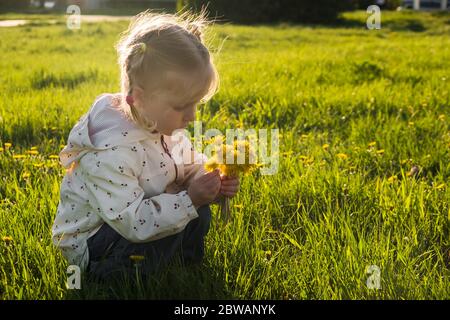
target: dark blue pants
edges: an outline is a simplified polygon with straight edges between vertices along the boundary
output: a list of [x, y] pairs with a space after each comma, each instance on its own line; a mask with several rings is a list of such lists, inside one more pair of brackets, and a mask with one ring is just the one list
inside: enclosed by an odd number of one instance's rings
[[[112, 278], [117, 278], [126, 273], [134, 275], [136, 271], [136, 263], [138, 264], [139, 272], [144, 276], [159, 270], [170, 262], [176, 256], [180, 257], [182, 262], [186, 264], [196, 264], [201, 262], [204, 254], [204, 238], [209, 230], [211, 218], [211, 211], [209, 206], [205, 205], [197, 209], [199, 217], [192, 220], [188, 223], [184, 230], [176, 234], [157, 240], [151, 241], [144, 243], [132, 243], [119, 234], [106, 223], [105, 223], [95, 235], [89, 238], [87, 242], [89, 251], [89, 264], [87, 270], [89, 276], [98, 280], [106, 280]], [[133, 261], [129, 256], [142, 256], [145, 258], [141, 261]]]

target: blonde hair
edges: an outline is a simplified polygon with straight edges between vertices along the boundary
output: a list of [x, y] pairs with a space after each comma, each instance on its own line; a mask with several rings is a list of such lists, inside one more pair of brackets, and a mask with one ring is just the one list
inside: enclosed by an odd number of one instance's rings
[[154, 93], [164, 90], [173, 91], [180, 88], [180, 84], [173, 75], [182, 72], [192, 75], [203, 76], [204, 81], [200, 83], [201, 90], [193, 95], [191, 91], [185, 85], [185, 96], [180, 96], [177, 90], [177, 96], [181, 99], [192, 99], [199, 100], [204, 103], [211, 99], [218, 89], [219, 85], [219, 77], [218, 73], [204, 39], [204, 28], [210, 24], [206, 17], [206, 12], [202, 9], [198, 16], [186, 11], [180, 14], [155, 13], [150, 10], [145, 11], [134, 17], [127, 30], [123, 33], [116, 46], [121, 74], [121, 95], [115, 101], [127, 118], [132, 120], [144, 129], [152, 131], [156, 126], [154, 122], [141, 116], [134, 106], [127, 103], [124, 98], [132, 93], [134, 87], [139, 86], [144, 89], [146, 93]]

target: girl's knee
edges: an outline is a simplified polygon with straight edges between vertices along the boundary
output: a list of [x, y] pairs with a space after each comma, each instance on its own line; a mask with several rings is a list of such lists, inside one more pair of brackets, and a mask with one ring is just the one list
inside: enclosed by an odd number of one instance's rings
[[209, 205], [205, 205], [198, 208], [197, 211], [199, 218], [199, 224], [203, 227], [204, 231], [204, 235], [205, 234], [208, 232], [210, 225], [212, 213], [210, 208]]

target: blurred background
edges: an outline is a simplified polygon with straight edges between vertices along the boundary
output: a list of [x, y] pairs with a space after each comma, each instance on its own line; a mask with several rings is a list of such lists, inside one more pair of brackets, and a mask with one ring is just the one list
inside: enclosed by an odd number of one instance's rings
[[338, 1], [330, 0], [262, 0], [258, 1], [246, 0], [137, 0], [56, 0], [52, 1], [36, 0], [0, 0], [0, 12], [20, 11], [26, 13], [53, 13], [64, 12], [69, 5], [73, 4], [78, 5], [84, 14], [112, 14], [116, 15], [135, 14], [147, 8], [158, 9], [170, 12], [174, 12], [185, 6], [196, 8], [206, 5], [213, 12], [227, 20], [238, 23], [263, 23], [284, 21], [289, 22], [329, 22], [337, 18], [340, 12], [352, 10], [365, 9], [370, 5], [375, 4], [386, 10], [400, 10], [404, 7], [419, 10], [448, 10], [450, 6], [450, 1], [446, 0], [342, 0]]

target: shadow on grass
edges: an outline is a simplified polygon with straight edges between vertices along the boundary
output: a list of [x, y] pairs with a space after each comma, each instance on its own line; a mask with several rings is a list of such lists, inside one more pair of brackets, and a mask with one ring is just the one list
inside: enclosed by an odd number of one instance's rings
[[[316, 23], [307, 23], [285, 22], [281, 21], [270, 23], [240, 23], [238, 25], [260, 27], [269, 27], [283, 29], [293, 27], [299, 27], [317, 29], [329, 28], [346, 29], [367, 30], [366, 20], [344, 17], [340, 17], [326, 22]], [[422, 21], [414, 18], [404, 18], [400, 19], [383, 19], [381, 22], [381, 29], [388, 29], [392, 31], [407, 32], [423, 32], [427, 30], [427, 28]], [[227, 21], [222, 23], [225, 24], [233, 25], [233, 23]], [[436, 17], [445, 17], [445, 14], [444, 14]]]
[[97, 282], [86, 279], [82, 282], [80, 290], [67, 290], [64, 299], [73, 300], [105, 299], [114, 300], [161, 299], [171, 300], [192, 299], [233, 299], [232, 295], [228, 293], [224, 285], [224, 281], [220, 276], [217, 271], [206, 265], [193, 265], [184, 267], [179, 263], [175, 263], [166, 269], [146, 277], [142, 277], [138, 274], [131, 276], [124, 275], [116, 280], [105, 282]]
[[[381, 21], [381, 25], [382, 29], [388, 29], [392, 31], [407, 32], [422, 32], [427, 30], [423, 23], [417, 20], [413, 19], [403, 19], [401, 20]], [[365, 21], [354, 19], [347, 19], [341, 18], [335, 21], [334, 21], [329, 24], [315, 25], [309, 25], [309, 27], [322, 28], [336, 28], [353, 29], [368, 30], [367, 26]]]

